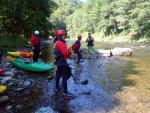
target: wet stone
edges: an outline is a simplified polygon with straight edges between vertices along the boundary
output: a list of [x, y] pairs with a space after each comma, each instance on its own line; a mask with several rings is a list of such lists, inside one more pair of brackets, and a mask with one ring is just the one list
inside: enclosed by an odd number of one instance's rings
[[27, 81], [25, 81], [23, 85], [24, 88], [28, 88], [31, 84], [31, 82]]
[[10, 110], [12, 107], [13, 106], [8, 106], [7, 105], [6, 110]]
[[14, 90], [20, 92], [23, 91], [25, 90], [22, 88], [17, 88]]
[[85, 81], [81, 81], [81, 84], [86, 85], [88, 84], [88, 80], [83, 80]]
[[31, 94], [31, 91], [24, 91], [24, 93], [22, 94], [26, 95]]
[[59, 113], [55, 111], [50, 107], [43, 107], [41, 108], [37, 111], [34, 113]]
[[21, 109], [25, 106], [21, 104], [22, 105], [17, 105], [16, 108]]
[[8, 101], [9, 99], [9, 97], [7, 96], [1, 96], [0, 99], [0, 105], [3, 104], [3, 103]]
[[54, 78], [52, 76], [48, 76], [46, 77], [48, 80], [52, 80]]
[[90, 95], [91, 93], [91, 91], [85, 91], [87, 92], [83, 92], [83, 94]]

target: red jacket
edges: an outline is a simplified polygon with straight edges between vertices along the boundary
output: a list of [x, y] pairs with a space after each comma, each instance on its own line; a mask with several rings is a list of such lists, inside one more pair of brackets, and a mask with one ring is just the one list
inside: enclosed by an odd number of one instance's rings
[[62, 41], [58, 41], [55, 43], [55, 47], [57, 51], [59, 51], [62, 55], [64, 60], [65, 60], [71, 55], [71, 51], [69, 50], [67, 50], [66, 43]]
[[35, 35], [33, 35], [32, 37], [31, 35], [30, 41], [30, 45], [33, 46], [40, 46], [40, 40], [39, 36]]

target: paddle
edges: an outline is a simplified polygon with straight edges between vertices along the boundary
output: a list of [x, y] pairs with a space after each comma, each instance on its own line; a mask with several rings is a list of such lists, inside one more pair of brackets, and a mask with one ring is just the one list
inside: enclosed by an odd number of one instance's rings
[[7, 60], [10, 61], [14, 61], [15, 59], [13, 57], [9, 56], [7, 56]]

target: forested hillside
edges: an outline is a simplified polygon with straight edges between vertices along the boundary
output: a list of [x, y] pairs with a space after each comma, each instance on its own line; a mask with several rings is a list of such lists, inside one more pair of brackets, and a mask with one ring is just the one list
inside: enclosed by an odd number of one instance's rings
[[63, 29], [67, 31], [67, 35], [73, 38], [80, 34], [87, 35], [87, 32], [91, 32], [97, 39], [101, 38], [105, 39], [107, 37], [111, 38], [119, 36], [131, 36], [131, 38], [136, 40], [141, 39], [145, 39], [150, 40], [150, 1], [146, 0], [87, 0], [87, 2], [83, 3], [79, 0], [43, 0], [45, 1], [37, 0], [31, 0], [33, 1], [27, 0], [12, 0], [13, 1], [7, 0], [0, 0], [0, 33], [2, 38], [4, 34], [12, 36], [18, 36], [22, 35], [27, 38], [32, 34], [34, 30], [39, 30], [42, 37], [47, 37], [50, 35], [54, 36], [55, 29]]
[[[73, 12], [79, 8], [81, 8], [82, 4], [82, 2], [78, 0], [55, 0], [55, 2], [56, 2], [58, 6], [56, 10], [55, 10], [51, 16], [50, 20], [56, 28], [57, 29], [62, 29], [66, 31], [69, 31], [69, 29], [67, 29], [67, 26], [66, 28], [68, 17], [73, 14], [75, 13]], [[68, 23], [71, 24], [73, 23]]]
[[[55, 11], [55, 19], [54, 19], [57, 24], [58, 28], [62, 28], [67, 29], [68, 33], [72, 38], [81, 33], [88, 32], [89, 32], [93, 33], [102, 38], [104, 38], [108, 36], [114, 36], [123, 35], [121, 36], [127, 35], [131, 35], [133, 39], [146, 38], [148, 39], [150, 36], [150, 1], [144, 0], [88, 0], [83, 5], [79, 2], [74, 2], [75, 6], [73, 5], [71, 0], [57, 0], [60, 2], [57, 2], [59, 7], [60, 8]], [[75, 4], [75, 3], [79, 3], [80, 4]]]
[[[39, 30], [41, 35], [49, 35], [50, 32], [49, 31], [55, 27], [49, 21], [50, 16], [54, 9], [57, 5], [53, 0], [0, 0], [0, 33], [1, 35], [5, 35], [5, 34], [9, 36], [9, 35], [14, 37], [22, 35], [26, 37], [28, 37], [32, 34], [34, 30]], [[3, 37], [5, 36], [0, 36]]]

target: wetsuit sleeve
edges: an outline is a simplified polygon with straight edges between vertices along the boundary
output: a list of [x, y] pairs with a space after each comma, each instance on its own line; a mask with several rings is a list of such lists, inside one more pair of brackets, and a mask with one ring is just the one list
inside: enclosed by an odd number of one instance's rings
[[35, 38], [34, 36], [31, 36], [30, 41], [30, 45], [33, 46]]
[[67, 51], [66, 44], [63, 42], [60, 41], [56, 43], [56, 49], [60, 52], [62, 52], [60, 53], [64, 56], [63, 57], [65, 61], [71, 54], [71, 52], [72, 51], [68, 50]]

